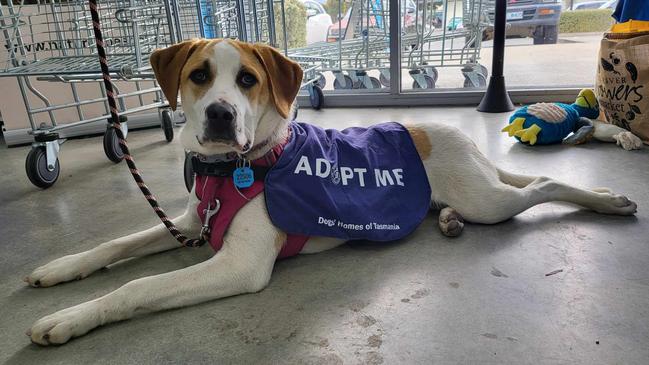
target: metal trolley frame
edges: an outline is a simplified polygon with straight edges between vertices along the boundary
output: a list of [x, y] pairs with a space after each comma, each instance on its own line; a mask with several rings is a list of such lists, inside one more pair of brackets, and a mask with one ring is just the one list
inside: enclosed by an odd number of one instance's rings
[[[23, 0], [16, 6], [11, 1], [0, 7], [0, 25], [9, 57], [0, 72], [0, 76], [16, 78], [27, 113], [34, 141], [26, 160], [26, 174], [34, 185], [43, 188], [53, 186], [60, 173], [59, 158], [60, 145], [66, 141], [58, 133], [65, 129], [104, 120], [109, 121], [102, 144], [107, 157], [114, 162], [120, 162], [124, 157], [111, 124], [105, 89], [97, 57], [92, 28], [92, 22], [86, 0], [37, 0], [37, 4], [27, 4]], [[110, 72], [117, 81], [127, 82], [120, 85], [113, 83], [118, 101], [122, 122], [126, 122], [126, 116], [151, 110], [158, 111], [167, 142], [173, 140], [173, 116], [152, 76], [147, 56], [156, 48], [167, 46], [177, 39], [169, 26], [169, 3], [149, 0], [112, 0], [101, 3], [102, 21], [106, 34], [105, 45], [111, 58]], [[50, 101], [54, 95], [49, 95], [35, 87], [34, 80], [41, 82], [54, 82], [67, 86], [72, 97], [71, 101], [56, 103]], [[73, 110], [77, 120], [67, 120], [65, 124], [60, 123], [57, 112]], [[87, 98], [88, 83], [99, 95]], [[117, 91], [125, 85], [130, 85], [128, 91]]]

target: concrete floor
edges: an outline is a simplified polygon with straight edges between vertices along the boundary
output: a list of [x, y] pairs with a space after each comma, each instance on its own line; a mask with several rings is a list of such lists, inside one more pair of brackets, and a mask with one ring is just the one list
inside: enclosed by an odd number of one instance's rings
[[[279, 261], [268, 288], [257, 294], [239, 296], [142, 317], [100, 328], [61, 347], [45, 348], [30, 344], [24, 332], [36, 319], [60, 309], [101, 296], [135, 278], [166, 272], [202, 261], [211, 255], [210, 248], [181, 249], [116, 264], [83, 280], [44, 289], [29, 288], [20, 279], [36, 267], [58, 257], [88, 249], [107, 240], [157, 224], [156, 218], [137, 190], [124, 164], [114, 165], [104, 157], [100, 138], [73, 140], [64, 145], [61, 154], [62, 175], [55, 187], [42, 192], [28, 183], [23, 166], [27, 148], [0, 149], [0, 233], [2, 248], [0, 259], [0, 361], [9, 364], [224, 364], [228, 363], [399, 364], [647, 364], [649, 336], [649, 151], [627, 152], [613, 145], [594, 143], [578, 147], [559, 146], [527, 148], [499, 133], [507, 115], [478, 114], [473, 108], [331, 109], [320, 112], [301, 110], [300, 118], [330, 127], [386, 121], [437, 121], [456, 125], [473, 138], [483, 152], [502, 167], [521, 173], [550, 175], [585, 187], [608, 186], [640, 203], [637, 217], [604, 216], [559, 204], [546, 204], [534, 208], [507, 222], [493, 226], [468, 225], [460, 239], [447, 239], [439, 233], [433, 213], [408, 240], [387, 244], [358, 243], [315, 255]], [[167, 146], [159, 129], [130, 133], [130, 143], [146, 181], [172, 216], [182, 211], [186, 197], [182, 177], [182, 149], [176, 141]], [[564, 271], [551, 276], [544, 275], [560, 268]]]

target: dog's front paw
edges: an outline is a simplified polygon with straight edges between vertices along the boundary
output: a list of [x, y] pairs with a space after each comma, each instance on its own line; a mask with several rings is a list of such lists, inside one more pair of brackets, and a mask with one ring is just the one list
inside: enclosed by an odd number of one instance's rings
[[25, 282], [34, 287], [47, 287], [55, 285], [59, 283], [74, 280], [79, 280], [84, 278], [96, 270], [96, 266], [88, 252], [83, 252], [78, 254], [65, 256], [55, 260], [34, 270], [31, 274], [24, 278]]
[[616, 144], [620, 146], [627, 151], [639, 149], [642, 147], [642, 140], [638, 137], [632, 133], [627, 131], [628, 132], [622, 132], [615, 135], [612, 137], [616, 140]]
[[46, 346], [49, 345], [62, 344], [70, 340], [71, 338], [81, 336], [101, 324], [100, 323], [99, 309], [97, 301], [91, 301], [68, 308], [42, 318], [34, 323], [32, 327], [26, 333], [30, 338], [33, 343]]

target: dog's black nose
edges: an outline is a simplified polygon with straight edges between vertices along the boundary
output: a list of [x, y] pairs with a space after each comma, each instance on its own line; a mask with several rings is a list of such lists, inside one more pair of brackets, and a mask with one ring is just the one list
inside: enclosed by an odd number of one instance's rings
[[206, 111], [207, 118], [211, 121], [215, 121], [232, 122], [234, 119], [235, 113], [234, 108], [230, 105], [226, 103], [214, 103], [209, 105]]
[[234, 124], [236, 117], [236, 111], [233, 106], [228, 103], [222, 102], [214, 103], [208, 106], [205, 113], [207, 121], [205, 134], [208, 140], [230, 140], [234, 139]]

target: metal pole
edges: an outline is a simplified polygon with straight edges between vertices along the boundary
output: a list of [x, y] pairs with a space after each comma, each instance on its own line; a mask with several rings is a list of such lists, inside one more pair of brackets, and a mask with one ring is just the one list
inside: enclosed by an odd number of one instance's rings
[[283, 28], [282, 30], [283, 32], [284, 42], [283, 47], [284, 45], [284, 52], [287, 57], [288, 55], [288, 40], [287, 27], [285, 9], [285, 2], [286, 1], [282, 0], [280, 1], [281, 11], [281, 16]]
[[173, 13], [176, 11], [172, 11], [170, 1], [164, 1], [166, 17], [168, 25], [169, 33], [169, 44], [173, 44], [177, 43], [176, 35], [179, 31], [178, 23], [173, 21]]
[[401, 92], [401, 40], [400, 33], [401, 35], [400, 12], [400, 0], [389, 0], [389, 21], [390, 29], [389, 27], [390, 61], [390, 94], [397, 95]]
[[477, 109], [482, 112], [506, 112], [514, 109], [512, 102], [506, 89], [504, 75], [503, 76], [505, 41], [506, 15], [506, 10], [507, 0], [496, 0], [493, 48], [492, 69], [490, 80], [485, 94]]
[[277, 42], [276, 35], [274, 11], [274, 4], [273, 0], [266, 0], [267, 6], [269, 37], [269, 44], [277, 49], [278, 44]]
[[245, 42], [251, 41], [248, 38], [247, 34], [246, 11], [245, 7], [244, 0], [237, 0], [236, 3], [237, 3], [238, 23], [238, 39]]

